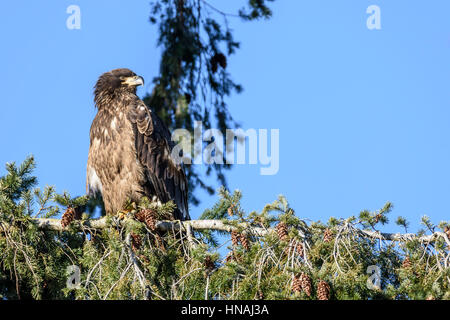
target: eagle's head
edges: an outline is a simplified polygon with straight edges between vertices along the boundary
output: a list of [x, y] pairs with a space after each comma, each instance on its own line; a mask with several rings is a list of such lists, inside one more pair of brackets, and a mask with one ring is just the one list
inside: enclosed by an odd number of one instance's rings
[[122, 68], [118, 69], [115, 69], [105, 73], [100, 76], [95, 86], [94, 95], [95, 104], [99, 107], [105, 103], [109, 103], [112, 99], [116, 98], [119, 94], [129, 93], [136, 94], [136, 87], [144, 84], [144, 79], [140, 76], [137, 75], [132, 71], [126, 68]]

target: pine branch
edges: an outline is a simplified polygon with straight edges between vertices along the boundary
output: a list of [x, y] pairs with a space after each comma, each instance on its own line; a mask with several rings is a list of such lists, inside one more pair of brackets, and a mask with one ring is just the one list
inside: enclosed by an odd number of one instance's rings
[[[226, 232], [238, 231], [245, 230], [242, 232], [255, 236], [262, 237], [271, 233], [277, 234], [276, 228], [267, 228], [255, 227], [245, 223], [241, 223], [236, 226], [231, 225], [226, 222], [219, 220], [209, 220], [169, 221], [156, 221], [156, 229], [163, 232], [172, 230], [177, 231], [181, 230], [186, 231], [189, 229], [200, 231], [205, 230], [212, 230]], [[386, 233], [353, 228], [363, 237], [388, 241], [402, 242], [415, 240], [427, 243], [433, 242], [442, 237], [446, 243], [450, 246], [450, 240], [446, 233], [442, 232], [436, 231], [429, 235], [418, 236], [412, 233]], [[82, 230], [83, 228], [98, 229], [103, 229], [108, 228], [107, 217], [103, 217], [98, 219], [92, 219], [73, 221], [70, 227], [74, 230]], [[36, 224], [39, 229], [51, 231], [62, 231], [66, 228], [61, 227], [61, 220], [48, 218], [32, 218], [31, 221]], [[123, 225], [127, 223], [127, 219], [122, 220], [117, 220], [119, 224]]]
[[[248, 224], [242, 223], [236, 227], [219, 220], [209, 220], [169, 221], [156, 221], [156, 229], [160, 231], [180, 230], [180, 226], [183, 231], [188, 230], [188, 225], [193, 230], [214, 230], [228, 232], [242, 228], [251, 230], [251, 233], [256, 236], [263, 236], [273, 231], [274, 230], [249, 226]], [[70, 226], [73, 230], [80, 230], [84, 228], [97, 229], [104, 229], [109, 227], [106, 216], [98, 219], [92, 219], [73, 221]], [[37, 227], [42, 230], [55, 231], [62, 231], [66, 229], [61, 226], [61, 219], [45, 218], [33, 218], [29, 220], [36, 224]], [[117, 221], [121, 225], [126, 224], [127, 219]]]

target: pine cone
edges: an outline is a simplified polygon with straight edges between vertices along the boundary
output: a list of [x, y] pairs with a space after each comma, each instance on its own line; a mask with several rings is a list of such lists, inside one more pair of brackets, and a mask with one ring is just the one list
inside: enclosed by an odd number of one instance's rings
[[240, 236], [238, 232], [234, 230], [231, 233], [231, 238], [233, 246], [237, 246], [239, 244]]
[[312, 288], [311, 279], [307, 274], [303, 272], [300, 276], [300, 281], [302, 290], [310, 297], [312, 292]]
[[292, 248], [292, 246], [290, 245], [285, 247], [284, 248], [282, 254], [283, 255], [289, 255], [290, 251]]
[[136, 219], [141, 222], [145, 223], [150, 230], [152, 231], [156, 230], [156, 221], [157, 223], [156, 216], [156, 212], [152, 209], [143, 209], [135, 214]]
[[403, 262], [402, 264], [402, 268], [409, 269], [412, 265], [412, 263], [409, 257], [406, 257]]
[[152, 214], [148, 214], [146, 217], [145, 222], [149, 229], [153, 231], [156, 230], [156, 219], [154, 215]]
[[330, 287], [328, 283], [322, 280], [318, 283], [317, 296], [319, 300], [329, 300], [330, 298]]
[[327, 243], [331, 241], [333, 239], [333, 235], [332, 231], [328, 228], [326, 229], [325, 229], [323, 237], [323, 241]]
[[448, 226], [444, 228], [444, 232], [446, 233], [448, 238], [450, 239], [450, 226], [449, 228]]
[[142, 254], [138, 256], [140, 257], [139, 258], [146, 263], [149, 263], [150, 262], [148, 258]]
[[241, 257], [241, 255], [240, 254], [235, 252], [236, 251], [232, 251], [228, 253], [225, 259], [225, 263], [228, 263], [233, 261], [238, 262], [240, 261]]
[[233, 260], [237, 262], [241, 261], [241, 254], [234, 251], [233, 252]]
[[243, 234], [240, 234], [240, 241], [242, 245], [245, 250], [249, 250], [250, 246], [249, 241], [247, 236]]
[[210, 59], [211, 69], [213, 73], [216, 73], [218, 69], [219, 64], [224, 70], [227, 66], [227, 60], [225, 56], [221, 53], [217, 53]]
[[276, 229], [279, 239], [282, 241], [287, 241], [288, 239], [288, 230], [287, 225], [283, 222], [279, 222], [277, 226], [276, 225]]
[[192, 97], [189, 93], [185, 93], [185, 95], [186, 103], [189, 104], [191, 102], [192, 98]]
[[134, 252], [140, 249], [142, 242], [140, 235], [132, 233], [131, 234], [131, 245], [132, 249]]
[[211, 71], [212, 69], [213, 74], [217, 72], [218, 68], [218, 62], [215, 58], [215, 56], [211, 58], [210, 62], [211, 66]]
[[145, 210], [141, 210], [137, 212], [136, 211], [135, 216], [136, 220], [140, 221], [141, 222], [145, 223]]
[[233, 214], [233, 206], [230, 206], [227, 211], [228, 211], [228, 215], [231, 216], [233, 216], [234, 212]]
[[257, 295], [257, 299], [260, 300], [264, 300], [264, 295], [262, 291], [260, 290], [258, 290]]
[[300, 275], [295, 275], [292, 282], [292, 291], [295, 292], [301, 292], [302, 289]]
[[206, 256], [204, 262], [204, 266], [207, 272], [209, 273], [213, 270], [214, 270], [216, 266], [215, 265], [214, 261], [212, 261], [211, 256]]
[[224, 54], [220, 53], [219, 53], [214, 56], [216, 56], [216, 60], [223, 69], [225, 69], [227, 66], [227, 60]]
[[[444, 231], [449, 239], [450, 239], [450, 227], [448, 226], [444, 228]], [[447, 250], [449, 250], [450, 252], [450, 244], [447, 248]]]
[[75, 220], [76, 216], [76, 212], [75, 212], [74, 208], [70, 207], [69, 206], [63, 214], [61, 220], [61, 226], [64, 228], [68, 226], [71, 222]]
[[378, 223], [382, 217], [382, 213], [381, 215], [380, 213], [376, 215], [375, 218], [375, 222]]
[[234, 256], [233, 252], [229, 252], [231, 253], [228, 253], [225, 259], [225, 263], [226, 263], [230, 262], [234, 260]]
[[166, 249], [164, 239], [157, 233], [154, 234], [155, 243], [159, 250], [163, 251], [161, 252], [166, 252]]
[[296, 248], [296, 252], [297, 252], [299, 256], [303, 257], [304, 255], [304, 251], [303, 244], [300, 242], [298, 242]]

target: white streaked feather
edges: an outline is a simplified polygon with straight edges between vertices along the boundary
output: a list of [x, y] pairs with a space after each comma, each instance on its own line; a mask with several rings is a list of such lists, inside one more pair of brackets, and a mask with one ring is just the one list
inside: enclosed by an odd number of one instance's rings
[[111, 121], [111, 125], [110, 125], [112, 130], [116, 130], [117, 126], [116, 125], [116, 118], [115, 118]]
[[94, 169], [88, 166], [87, 170], [88, 174], [87, 175], [88, 195], [95, 195], [99, 193], [102, 193], [102, 184], [99, 178]]

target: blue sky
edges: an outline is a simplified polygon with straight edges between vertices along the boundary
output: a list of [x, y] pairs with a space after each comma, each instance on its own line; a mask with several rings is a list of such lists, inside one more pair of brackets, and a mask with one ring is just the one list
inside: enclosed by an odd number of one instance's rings
[[[331, 216], [344, 217], [357, 214], [363, 209], [377, 210], [388, 200], [394, 204], [392, 219], [400, 214], [411, 221], [412, 231], [417, 230], [420, 217], [426, 213], [435, 222], [448, 219], [448, 202], [450, 191], [450, 113], [449, 109], [450, 43], [450, 1], [317, 0], [275, 1], [272, 6], [274, 14], [272, 20], [248, 23], [235, 18], [228, 20], [242, 48], [229, 60], [229, 70], [235, 80], [244, 86], [244, 93], [228, 98], [231, 113], [245, 128], [280, 129], [280, 169], [275, 176], [261, 176], [256, 165], [237, 165], [228, 174], [230, 188], [243, 190], [243, 207], [248, 210], [260, 210], [280, 194], [285, 195], [300, 217], [325, 221]], [[38, 166], [36, 171], [40, 185], [55, 185], [58, 191], [68, 190], [73, 196], [85, 193], [85, 174], [91, 122], [95, 115], [92, 88], [101, 73], [119, 67], [127, 67], [146, 78], [146, 86], [137, 92], [141, 96], [152, 89], [151, 79], [158, 74], [160, 50], [156, 46], [156, 28], [149, 23], [149, 1], [89, 0], [32, 0], [3, 1], [0, 5], [0, 30], [2, 46], [0, 53], [0, 92], [2, 99], [0, 110], [0, 165], [12, 161], [20, 162], [29, 154], [35, 154]], [[81, 8], [81, 30], [66, 29], [66, 8], [73, 3]], [[381, 10], [381, 30], [368, 30], [366, 25], [368, 5], [378, 5]], [[191, 208], [191, 216], [195, 218], [218, 199], [199, 192], [201, 206]], [[239, 7], [243, 0], [223, 1], [209, 1], [229, 13]], [[385, 229], [402, 231], [394, 225]]]

